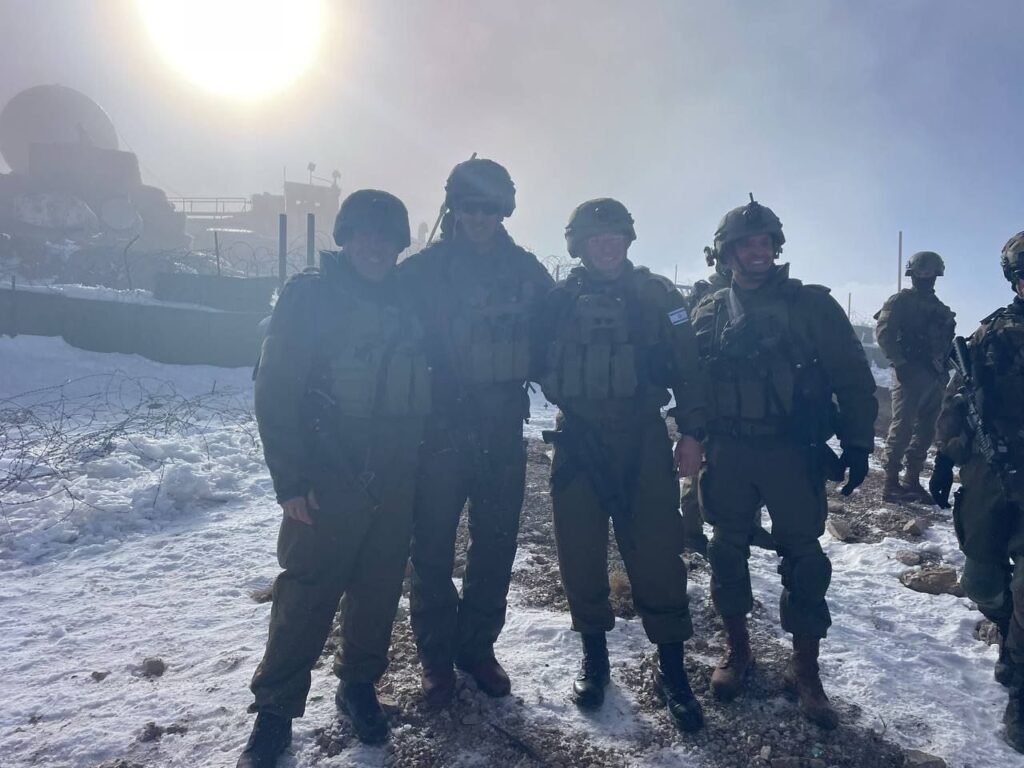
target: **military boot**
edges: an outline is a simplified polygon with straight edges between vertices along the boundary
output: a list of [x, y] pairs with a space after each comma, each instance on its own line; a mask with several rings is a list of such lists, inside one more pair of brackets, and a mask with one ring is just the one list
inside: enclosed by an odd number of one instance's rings
[[824, 692], [819, 673], [818, 661], [820, 642], [818, 638], [808, 635], [793, 635], [793, 654], [784, 675], [786, 686], [798, 696], [800, 709], [807, 718], [826, 730], [832, 730], [838, 726], [838, 716]]
[[431, 663], [423, 662], [421, 682], [425, 705], [432, 709], [440, 709], [448, 705], [453, 698], [456, 681], [454, 669], [451, 663]]
[[597, 709], [603, 704], [606, 687], [610, 681], [609, 662], [605, 632], [581, 634], [583, 654], [580, 670], [572, 685], [572, 699], [577, 706], [583, 709]]
[[929, 505], [934, 505], [934, 500], [929, 492], [921, 485], [920, 478], [920, 470], [914, 471], [908, 469], [904, 476], [904, 480], [901, 486], [904, 496], [910, 501]]
[[687, 732], [698, 731], [704, 724], [702, 709], [691, 689], [683, 662], [683, 643], [658, 644], [658, 664], [653, 674], [654, 690], [659, 699], [665, 703], [672, 721], [679, 730]]
[[290, 719], [267, 712], [259, 712], [257, 716], [250, 736], [245, 747], [236, 764], [236, 768], [275, 768], [278, 758], [291, 743], [292, 732]]
[[511, 690], [510, 678], [492, 654], [479, 660], [469, 661], [457, 660], [456, 665], [459, 669], [468, 674], [474, 679], [479, 689], [489, 696], [497, 698], [508, 696]]
[[997, 682], [1006, 687], [1010, 687], [1013, 681], [1014, 669], [1014, 664], [1010, 656], [1010, 652], [1006, 646], [1006, 640], [1008, 636], [1009, 628], [1009, 620], [997, 622], [999, 634], [998, 648], [999, 652], [998, 656], [994, 669], [994, 677]]
[[359, 740], [367, 744], [378, 744], [384, 742], [388, 735], [388, 723], [378, 700], [374, 684], [365, 682], [361, 683], [342, 681], [337, 688], [335, 699], [338, 709], [348, 716]]
[[1005, 726], [1004, 740], [1014, 749], [1019, 752], [1024, 753], [1024, 667], [1015, 667], [1013, 671], [1009, 693], [1009, 700], [1003, 716], [1003, 722]]
[[749, 642], [749, 636], [745, 614], [741, 614], [723, 618], [728, 645], [728, 652], [725, 658], [714, 670], [711, 677], [710, 686], [713, 696], [720, 701], [730, 701], [738, 695], [744, 684], [746, 675], [753, 660]]
[[906, 491], [900, 483], [899, 474], [899, 468], [894, 469], [887, 469], [885, 473], [885, 479], [882, 492], [882, 497], [884, 501], [898, 503], [903, 503], [909, 500], [906, 494]]

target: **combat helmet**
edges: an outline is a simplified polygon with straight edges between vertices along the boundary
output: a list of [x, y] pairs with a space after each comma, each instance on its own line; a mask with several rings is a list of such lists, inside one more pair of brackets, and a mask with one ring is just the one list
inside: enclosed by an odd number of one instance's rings
[[936, 252], [930, 251], [921, 251], [913, 254], [908, 261], [904, 275], [919, 278], [933, 278], [944, 275], [944, 261]]
[[627, 237], [627, 244], [633, 242], [636, 238], [633, 218], [625, 206], [619, 201], [609, 198], [598, 198], [581, 203], [571, 215], [565, 231], [568, 250], [571, 256], [580, 259], [582, 244], [587, 238], [602, 234], [621, 234]]
[[335, 219], [334, 230], [334, 240], [342, 248], [356, 229], [368, 229], [386, 234], [393, 237], [402, 250], [410, 246], [411, 238], [408, 214], [405, 205], [395, 196], [383, 191], [370, 189], [363, 189], [351, 193], [342, 203]]
[[1005, 277], [1015, 288], [1017, 280], [1024, 278], [1024, 230], [1011, 237], [1002, 249], [1000, 263]]
[[445, 184], [445, 206], [450, 210], [456, 210], [460, 200], [471, 198], [483, 198], [497, 201], [501, 207], [501, 215], [508, 218], [515, 210], [515, 186], [508, 171], [501, 164], [488, 159], [474, 158], [455, 165]]
[[734, 242], [753, 235], [771, 234], [776, 253], [780, 252], [785, 240], [781, 221], [771, 209], [755, 201], [751, 192], [749, 203], [731, 210], [722, 218], [715, 232], [713, 249], [706, 249], [706, 258], [709, 265], [722, 258], [724, 248]]

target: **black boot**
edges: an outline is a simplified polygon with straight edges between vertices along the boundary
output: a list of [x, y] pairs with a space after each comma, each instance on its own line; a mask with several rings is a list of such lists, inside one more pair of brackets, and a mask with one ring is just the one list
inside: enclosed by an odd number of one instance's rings
[[654, 689], [657, 696], [666, 704], [671, 718], [678, 729], [687, 732], [697, 731], [703, 726], [704, 720], [701, 707], [694, 695], [690, 686], [683, 662], [683, 643], [658, 644], [658, 665], [654, 672]]
[[385, 741], [388, 735], [388, 722], [380, 706], [373, 683], [342, 682], [338, 686], [335, 699], [338, 708], [348, 716], [359, 740], [367, 744], [379, 744]]
[[259, 712], [257, 716], [250, 736], [246, 745], [236, 764], [236, 768], [274, 768], [278, 758], [290, 744], [292, 736], [291, 720], [268, 712]]
[[575, 704], [583, 709], [596, 709], [602, 706], [604, 699], [604, 690], [610, 681], [609, 662], [605, 632], [581, 634], [583, 656], [581, 666], [572, 686], [572, 698]]
[[1004, 739], [1012, 748], [1019, 752], [1024, 753], [1024, 670], [1015, 669], [1012, 677], [1008, 703], [1004, 713], [1003, 720], [1006, 729]]

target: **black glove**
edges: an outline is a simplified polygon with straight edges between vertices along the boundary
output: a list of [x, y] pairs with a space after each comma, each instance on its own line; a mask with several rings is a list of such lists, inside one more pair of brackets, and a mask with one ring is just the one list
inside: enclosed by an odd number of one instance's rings
[[950, 507], [949, 498], [953, 482], [953, 470], [954, 464], [953, 460], [942, 453], [938, 453], [935, 458], [934, 469], [928, 484], [928, 489], [935, 503], [941, 508], [946, 509]]
[[852, 447], [844, 448], [841, 457], [843, 467], [849, 469], [849, 476], [847, 482], [841, 489], [841, 493], [845, 496], [850, 496], [856, 488], [863, 483], [868, 473], [868, 458], [870, 451], [864, 448]]

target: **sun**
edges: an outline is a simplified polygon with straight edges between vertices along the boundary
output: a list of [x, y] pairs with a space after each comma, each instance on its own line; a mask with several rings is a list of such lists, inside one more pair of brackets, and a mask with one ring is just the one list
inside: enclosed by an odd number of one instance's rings
[[162, 57], [182, 75], [200, 87], [221, 95], [244, 101], [256, 101], [280, 92], [294, 84], [311, 65], [319, 47], [324, 18], [322, 0], [135, 0], [144, 24]]

